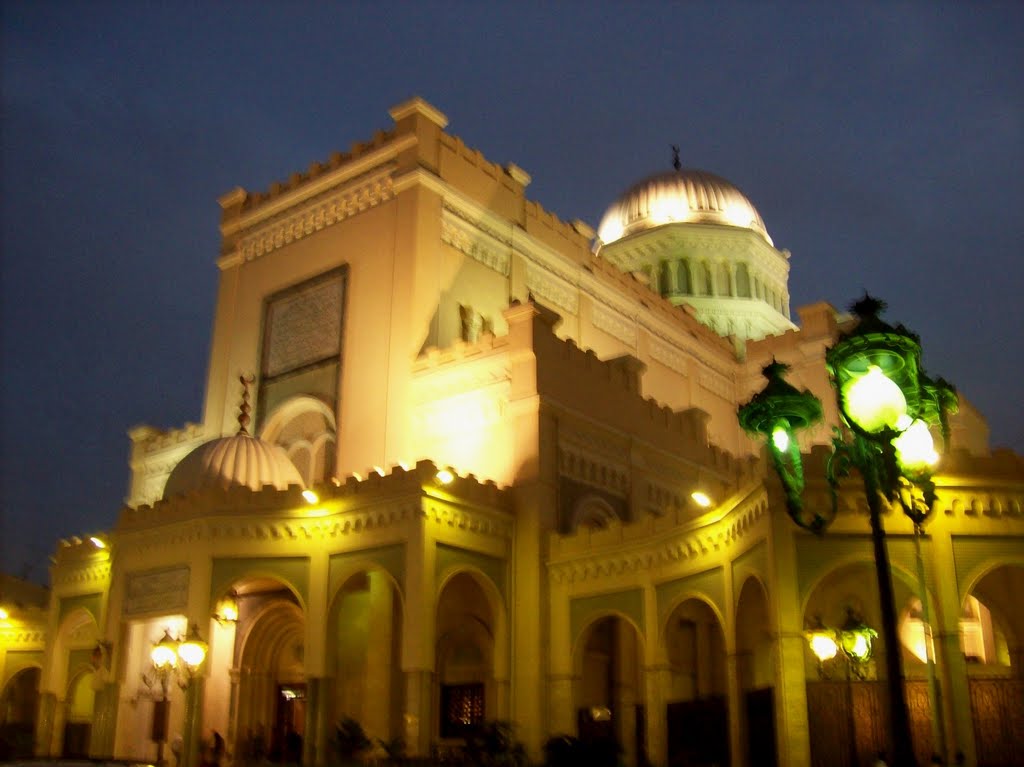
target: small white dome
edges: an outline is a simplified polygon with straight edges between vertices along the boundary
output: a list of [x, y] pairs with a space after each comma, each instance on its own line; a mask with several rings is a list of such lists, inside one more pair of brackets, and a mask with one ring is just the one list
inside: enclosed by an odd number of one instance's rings
[[257, 491], [270, 484], [280, 491], [291, 485], [304, 485], [296, 467], [280, 447], [263, 441], [246, 433], [238, 434], [213, 440], [199, 446], [183, 458], [171, 472], [165, 487], [163, 497], [167, 499], [174, 496], [216, 488], [223, 490], [237, 486], [244, 486]]

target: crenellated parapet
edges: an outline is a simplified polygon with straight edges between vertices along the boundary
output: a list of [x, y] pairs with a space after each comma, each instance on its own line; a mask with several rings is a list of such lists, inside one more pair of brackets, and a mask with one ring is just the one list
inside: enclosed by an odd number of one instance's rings
[[163, 430], [147, 425], [137, 426], [130, 430], [131, 450], [129, 462], [131, 473], [130, 491], [126, 503], [132, 507], [154, 502], [161, 497], [169, 474], [182, 458], [209, 438], [202, 424], [188, 423], [182, 428]]
[[505, 538], [511, 537], [510, 501], [508, 492], [492, 482], [481, 482], [471, 475], [454, 477], [442, 487], [437, 478], [438, 469], [431, 461], [421, 461], [413, 467], [394, 466], [387, 475], [371, 469], [366, 476], [352, 474], [343, 481], [322, 483], [312, 488], [318, 499], [312, 504], [298, 485], [279, 490], [271, 486], [255, 491], [243, 486], [216, 488], [180, 495], [136, 508], [125, 507], [114, 534], [122, 539], [131, 536], [134, 547], [161, 547], [172, 543], [187, 544], [202, 541], [294, 542], [336, 539], [393, 528], [404, 528], [416, 519], [427, 518], [434, 524]]

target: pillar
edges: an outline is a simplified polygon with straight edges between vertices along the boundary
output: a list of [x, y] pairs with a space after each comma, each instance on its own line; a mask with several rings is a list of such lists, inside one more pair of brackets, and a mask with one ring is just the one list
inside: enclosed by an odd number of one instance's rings
[[40, 696], [35, 735], [35, 755], [40, 757], [53, 756], [51, 746], [54, 736], [54, 731], [57, 715], [57, 702], [56, 695], [51, 692], [42, 692]]
[[329, 605], [329, 554], [324, 549], [310, 553], [310, 571], [308, 603], [305, 613], [305, 650], [303, 659], [307, 693], [303, 745], [303, 764], [326, 764], [329, 735], [324, 723], [329, 715], [331, 704], [329, 689], [324, 683], [328, 667], [328, 650], [330, 639], [328, 627]]
[[549, 625], [550, 629], [548, 699], [550, 708], [546, 736], [576, 734], [575, 703], [573, 696], [573, 652], [570, 619], [570, 600], [567, 584], [559, 580], [552, 583], [549, 607]]
[[623, 760], [628, 765], [637, 765], [636, 740], [636, 708], [637, 700], [636, 679], [638, 670], [636, 661], [637, 651], [635, 631], [627, 621], [620, 619], [615, 622], [615, 648], [616, 656], [614, 665], [615, 677], [613, 681], [612, 704], [615, 718], [613, 722], [618, 739], [623, 749]]
[[649, 665], [644, 668], [644, 686], [646, 718], [646, 747], [647, 757], [651, 765], [658, 767], [667, 763], [667, 700], [671, 671], [666, 664]]
[[771, 569], [777, 597], [773, 602], [774, 608], [773, 623], [776, 630], [773, 651], [775, 658], [775, 717], [779, 767], [810, 767], [810, 746], [805, 669], [805, 644], [798, 586], [796, 544], [792, 522], [782, 510], [785, 502], [780, 492], [773, 492], [770, 500], [772, 536], [769, 540]]
[[119, 684], [107, 682], [96, 692], [93, 717], [89, 748], [90, 758], [112, 758], [114, 750], [114, 739], [117, 717], [117, 710], [119, 694]]
[[404, 738], [411, 756], [429, 756], [432, 726], [431, 713], [431, 701], [433, 693], [433, 672], [429, 670], [415, 669], [405, 671], [405, 704], [404, 723], [405, 727]]
[[731, 764], [737, 767], [744, 767], [748, 761], [743, 736], [746, 730], [744, 696], [741, 667], [746, 658], [742, 655], [734, 652], [729, 652], [726, 659], [726, 679], [729, 726], [729, 743], [731, 758]]
[[432, 730], [433, 677], [435, 658], [435, 624], [436, 614], [435, 591], [435, 573], [436, 553], [435, 542], [426, 529], [427, 521], [426, 515], [421, 515], [414, 523], [406, 547], [406, 562], [405, 581], [406, 595], [402, 642], [402, 668], [404, 675], [405, 698], [403, 711], [404, 723], [404, 737], [410, 756], [425, 756], [429, 755]]
[[665, 663], [656, 588], [648, 582], [644, 588], [644, 653], [642, 681], [645, 710], [645, 750], [648, 761], [654, 767], [659, 767], [667, 763], [667, 717], [666, 706], [670, 675], [669, 666]]
[[967, 766], [976, 764], [976, 756], [967, 665], [961, 650], [959, 628], [962, 601], [956, 576], [952, 538], [944, 518], [934, 519], [929, 530], [931, 542], [931, 565], [933, 569], [938, 615], [933, 619], [940, 629], [934, 634], [937, 664], [943, 690], [942, 700], [946, 725], [947, 753], [954, 754], [959, 750], [965, 755]]
[[329, 744], [331, 735], [329, 717], [331, 686], [331, 680], [323, 677], [306, 677], [307, 691], [305, 721], [305, 731], [303, 745], [303, 765], [322, 765], [330, 762]]

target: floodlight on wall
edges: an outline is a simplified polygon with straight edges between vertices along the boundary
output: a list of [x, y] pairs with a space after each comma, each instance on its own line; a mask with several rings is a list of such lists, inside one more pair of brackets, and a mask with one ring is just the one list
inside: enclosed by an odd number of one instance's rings
[[709, 495], [700, 490], [691, 493], [691, 498], [696, 504], [702, 508], [709, 508], [713, 502]]
[[237, 623], [239, 616], [239, 608], [236, 594], [233, 592], [217, 601], [214, 613], [214, 619], [221, 625], [233, 624]]
[[446, 485], [454, 481], [456, 474], [449, 468], [442, 468], [436, 474], [436, 478], [439, 483]]
[[319, 497], [317, 493], [311, 489], [306, 489], [302, 491], [302, 496], [306, 502], [310, 505], [316, 505], [320, 501]]
[[106, 549], [107, 545], [102, 539], [96, 536], [90, 536], [89, 541], [98, 549]]

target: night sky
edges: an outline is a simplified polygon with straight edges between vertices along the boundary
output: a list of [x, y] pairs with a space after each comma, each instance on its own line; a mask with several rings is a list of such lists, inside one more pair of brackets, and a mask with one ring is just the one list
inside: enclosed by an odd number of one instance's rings
[[110, 528], [128, 490], [128, 428], [141, 423], [173, 428], [200, 418], [217, 273], [219, 196], [236, 185], [258, 191], [392, 125], [387, 109], [417, 94], [448, 114], [450, 131], [497, 163], [515, 162], [533, 176], [527, 195], [566, 220], [581, 218], [596, 227], [606, 206], [634, 180], [671, 167], [670, 144], [681, 146], [683, 165], [711, 170], [738, 185], [758, 208], [777, 247], [792, 250], [790, 287], [793, 307], [824, 299], [843, 309], [866, 289], [889, 301], [889, 315], [921, 334], [927, 371], [950, 379], [990, 420], [993, 445], [1024, 451], [1024, 236], [1024, 3], [1008, 3], [506, 3], [98, 3], [2, 2], [2, 487], [1, 570], [42, 580], [57, 538]]

